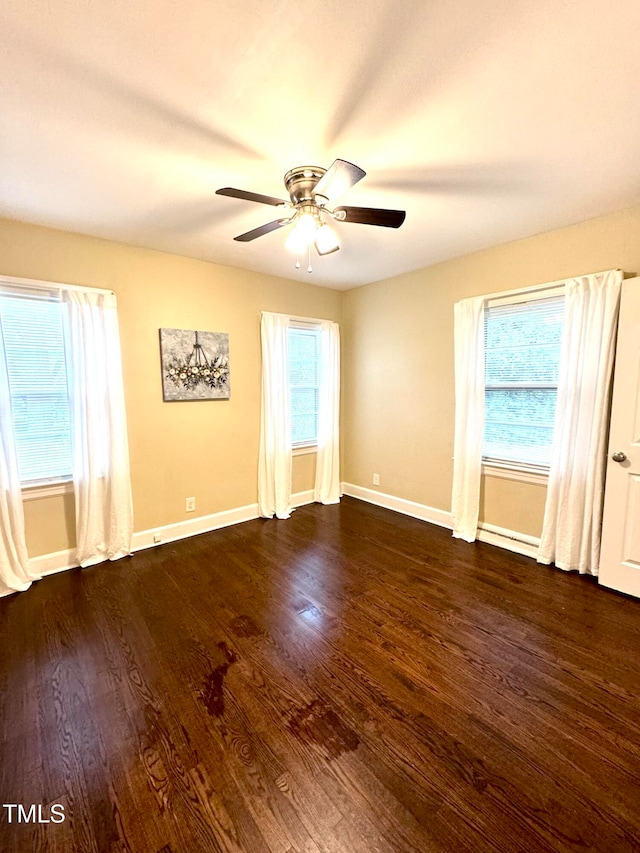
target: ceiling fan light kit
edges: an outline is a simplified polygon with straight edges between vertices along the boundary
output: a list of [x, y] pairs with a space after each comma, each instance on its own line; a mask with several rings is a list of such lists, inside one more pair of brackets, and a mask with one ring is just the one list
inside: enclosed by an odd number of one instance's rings
[[[285, 242], [285, 247], [299, 256], [305, 252], [309, 255], [308, 271], [311, 272], [311, 249], [313, 245], [320, 256], [336, 252], [340, 247], [338, 236], [325, 220], [329, 218], [338, 221], [397, 228], [405, 221], [405, 211], [373, 208], [349, 207], [329, 208], [367, 173], [348, 161], [336, 159], [329, 169], [313, 166], [296, 167], [285, 174], [284, 183], [290, 197], [290, 202], [280, 199], [230, 187], [218, 189], [215, 194], [276, 206], [281, 214], [280, 218], [236, 237], [236, 241], [247, 242], [284, 226], [294, 225]], [[296, 267], [300, 266], [298, 258]]]

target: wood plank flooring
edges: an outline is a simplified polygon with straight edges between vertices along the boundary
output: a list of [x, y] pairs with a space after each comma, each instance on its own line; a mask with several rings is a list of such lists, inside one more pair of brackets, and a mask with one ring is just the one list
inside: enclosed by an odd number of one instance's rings
[[[594, 582], [482, 544], [454, 541], [449, 532], [345, 497], [341, 505], [300, 507], [288, 521], [254, 521], [139, 553], [121, 562], [47, 577], [25, 593], [0, 600], [0, 726], [2, 733], [0, 804], [41, 805], [42, 823], [18, 822], [17, 808], [0, 810], [0, 850], [6, 853], [397, 853], [540, 853], [548, 851], [639, 853], [640, 842], [640, 603], [597, 587]], [[64, 806], [65, 821], [44, 823], [54, 803]]]

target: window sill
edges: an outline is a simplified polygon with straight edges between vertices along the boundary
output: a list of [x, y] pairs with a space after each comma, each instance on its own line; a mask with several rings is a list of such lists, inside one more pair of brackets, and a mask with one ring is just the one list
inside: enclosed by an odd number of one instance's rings
[[23, 501], [35, 500], [73, 493], [73, 480], [66, 480], [49, 483], [43, 483], [31, 486], [26, 486], [22, 488], [22, 495]]
[[297, 446], [292, 448], [292, 456], [297, 456], [317, 453], [317, 447], [316, 443], [311, 445], [305, 445]]
[[534, 471], [527, 469], [523, 467], [502, 465], [486, 462], [482, 462], [482, 475], [492, 477], [506, 479], [527, 483], [546, 486], [548, 483], [548, 472]]

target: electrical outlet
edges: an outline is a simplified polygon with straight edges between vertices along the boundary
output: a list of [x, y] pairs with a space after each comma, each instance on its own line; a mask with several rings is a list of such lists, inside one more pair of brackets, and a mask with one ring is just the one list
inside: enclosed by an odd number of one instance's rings
[[380, 477], [378, 473], [374, 473], [373, 476], [373, 485], [380, 485]]
[[162, 542], [162, 538], [161, 534], [157, 533], [153, 535], [153, 540], [154, 544], [159, 544]]
[[195, 497], [190, 497], [186, 498], [186, 512], [191, 512], [195, 511]]

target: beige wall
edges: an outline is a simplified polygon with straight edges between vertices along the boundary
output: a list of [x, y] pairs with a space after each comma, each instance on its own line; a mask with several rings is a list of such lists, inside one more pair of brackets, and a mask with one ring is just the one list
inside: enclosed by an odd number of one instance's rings
[[[129, 427], [136, 531], [143, 530], [256, 502], [260, 386], [259, 313], [266, 310], [340, 320], [343, 346], [342, 479], [372, 489], [372, 473], [380, 474], [380, 491], [445, 510], [450, 509], [453, 439], [453, 303], [463, 298], [615, 267], [632, 274], [640, 270], [640, 207], [618, 213], [342, 293], [327, 289], [22, 223], [0, 220], [0, 274], [114, 289], [118, 296]], [[158, 333], [160, 327], [193, 328], [230, 332], [231, 400], [196, 403], [162, 403]], [[545, 487], [486, 477], [482, 486], [482, 520], [533, 535], [540, 533]], [[73, 546], [73, 498], [69, 495], [25, 503], [28, 545], [32, 557]], [[294, 458], [293, 491], [312, 488], [316, 457], [308, 455]], [[196, 496], [196, 513], [187, 515], [183, 508], [186, 496]]]
[[[340, 320], [341, 294], [337, 291], [65, 232], [0, 219], [0, 274], [113, 289], [118, 299], [130, 447], [136, 532], [257, 502], [257, 463], [260, 411], [260, 363], [259, 314], [263, 310]], [[232, 399], [228, 401], [166, 403], [162, 401], [158, 330], [163, 327], [229, 332]], [[28, 546], [31, 557], [73, 546], [73, 500], [70, 495], [25, 503]], [[303, 456], [294, 458], [293, 488], [295, 492], [312, 488], [315, 456]], [[196, 497], [196, 513], [185, 514], [185, 497]]]
[[[460, 299], [612, 268], [622, 268], [628, 275], [640, 272], [640, 208], [635, 208], [485, 251], [346, 292], [343, 303], [343, 477], [344, 481], [449, 511], [450, 507], [454, 421], [453, 362], [453, 304]], [[481, 520], [532, 535], [540, 534], [546, 487], [490, 477], [482, 485]], [[380, 474], [380, 486], [372, 486], [372, 473]]]

